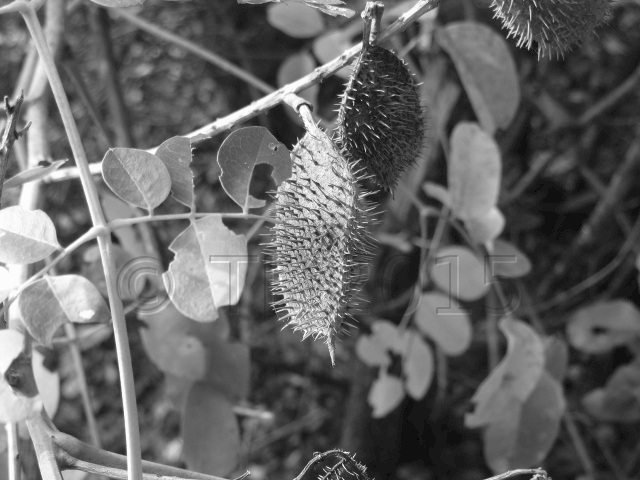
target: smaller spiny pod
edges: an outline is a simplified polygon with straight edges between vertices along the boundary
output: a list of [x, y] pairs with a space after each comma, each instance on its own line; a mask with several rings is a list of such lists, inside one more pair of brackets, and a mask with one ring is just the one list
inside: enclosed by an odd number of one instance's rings
[[494, 11], [494, 16], [502, 20], [503, 26], [509, 30], [508, 37], [513, 36], [518, 39], [517, 46], [531, 49], [534, 42], [538, 44], [538, 58], [546, 55], [560, 57], [573, 46], [588, 38], [594, 34], [595, 29], [607, 20], [610, 7], [610, 0], [493, 0], [491, 6]]
[[294, 480], [370, 480], [366, 467], [362, 464], [355, 460], [355, 455], [352, 455], [345, 451], [338, 449], [328, 451], [315, 453], [314, 456], [307, 464], [301, 472]]
[[302, 331], [304, 337], [323, 338], [329, 349], [331, 360], [335, 365], [335, 342], [358, 303], [358, 294], [365, 279], [366, 267], [371, 253], [371, 244], [366, 228], [369, 221], [367, 212], [370, 208], [358, 188], [358, 170], [343, 158], [328, 135], [314, 124], [292, 150], [292, 176], [277, 188], [275, 215], [277, 222], [273, 229], [272, 241], [267, 245], [276, 278], [272, 283], [273, 291], [282, 298], [274, 304], [280, 317], [296, 330]]
[[366, 20], [363, 38], [363, 46], [341, 99], [337, 122], [336, 141], [345, 157], [350, 161], [361, 162], [367, 174], [384, 190], [391, 190], [396, 184], [401, 174], [415, 164], [423, 145], [425, 124], [416, 81], [403, 60], [389, 50], [374, 44], [383, 7], [379, 2], [369, 2], [363, 14]]

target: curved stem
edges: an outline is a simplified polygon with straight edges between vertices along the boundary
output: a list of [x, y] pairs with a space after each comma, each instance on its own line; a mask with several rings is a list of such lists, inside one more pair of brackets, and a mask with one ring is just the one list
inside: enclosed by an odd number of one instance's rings
[[[124, 408], [124, 417], [128, 464], [128, 479], [133, 480], [141, 480], [142, 475], [140, 442], [134, 380], [123, 306], [117, 292], [115, 265], [113, 259], [113, 245], [107, 231], [98, 236], [98, 245], [100, 250], [113, 322]], [[99, 201], [97, 188], [93, 181], [87, 157], [57, 69], [32, 4], [28, 3], [20, 12], [23, 16], [43, 64], [66, 131], [77, 166], [93, 224], [97, 227], [105, 227], [107, 223]]]

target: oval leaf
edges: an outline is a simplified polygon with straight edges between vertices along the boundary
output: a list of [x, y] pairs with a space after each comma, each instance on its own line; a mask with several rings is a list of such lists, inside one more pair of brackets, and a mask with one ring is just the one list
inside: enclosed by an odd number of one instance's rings
[[[0, 423], [19, 422], [38, 412], [42, 409], [42, 401], [37, 393], [31, 360], [27, 356], [24, 351], [25, 345], [25, 339], [24, 335], [14, 330], [0, 330]], [[14, 383], [9, 384], [8, 379]]]
[[4, 182], [3, 189], [8, 189], [17, 187], [29, 182], [35, 181], [44, 178], [68, 161], [66, 160], [59, 160], [52, 162], [44, 162], [46, 165], [40, 165], [25, 171], [19, 173]]
[[459, 355], [465, 352], [471, 344], [472, 334], [472, 326], [468, 315], [452, 297], [438, 292], [430, 292], [422, 295], [414, 319], [419, 330], [432, 339], [447, 355]]
[[218, 337], [212, 337], [207, 345], [208, 369], [203, 381], [216, 387], [219, 391], [224, 392], [231, 400], [236, 401], [246, 398], [249, 394], [250, 382], [250, 354], [248, 346], [238, 342], [230, 342]]
[[224, 225], [220, 216], [211, 215], [196, 221], [176, 237], [169, 248], [176, 255], [163, 278], [169, 296], [179, 311], [188, 317], [201, 322], [213, 321], [218, 317], [217, 308], [236, 304], [242, 292], [248, 264], [246, 238], [242, 235], [236, 235]]
[[531, 263], [528, 257], [515, 246], [511, 243], [503, 240], [496, 240], [494, 243], [493, 251], [489, 258], [489, 262], [494, 276], [501, 276], [511, 278], [518, 278], [527, 275], [531, 270]]
[[210, 475], [227, 476], [236, 465], [240, 448], [240, 437], [238, 424], [230, 400], [216, 388], [207, 384], [197, 383], [192, 386], [187, 398], [182, 420], [182, 429], [184, 445], [183, 450], [186, 462], [189, 469]]
[[457, 298], [467, 301], [472, 301], [483, 297], [489, 288], [489, 283], [485, 277], [485, 266], [482, 260], [472, 253], [469, 249], [459, 246], [449, 246], [439, 250], [430, 272], [432, 280], [441, 289]]
[[286, 4], [282, 4], [270, 5], [267, 12], [267, 19], [270, 25], [288, 35], [295, 38], [311, 38], [323, 32], [324, 28], [324, 22], [319, 12], [303, 5], [294, 3]]
[[[340, 56], [345, 51], [355, 46], [344, 30], [335, 30], [326, 33], [315, 39], [313, 45], [313, 53], [321, 64], [327, 63]], [[352, 66], [346, 66], [334, 73], [343, 79], [348, 80], [352, 71]]]
[[[316, 66], [315, 61], [311, 55], [305, 52], [293, 54], [286, 58], [279, 68], [277, 78], [278, 86], [281, 87], [287, 85], [312, 72]], [[315, 112], [318, 107], [318, 95], [320, 88], [318, 84], [314, 84], [299, 93], [299, 95], [309, 103]], [[293, 109], [287, 107], [286, 112], [296, 124], [303, 125], [301, 118]]]
[[125, 201], [135, 206], [151, 211], [163, 202], [169, 194], [171, 187], [171, 178], [167, 169], [159, 158], [152, 154], [142, 150], [123, 148], [115, 148], [109, 150], [105, 155], [102, 162], [102, 174], [105, 182], [113, 192]]
[[505, 317], [500, 320], [499, 327], [507, 338], [507, 354], [498, 365], [483, 382], [473, 396], [472, 401], [475, 405], [475, 412], [466, 415], [465, 420], [466, 426], [472, 428], [490, 424], [503, 415], [503, 409], [507, 408], [514, 402], [524, 403], [537, 384], [544, 367], [544, 347], [541, 339], [528, 325], [519, 320]]
[[220, 181], [227, 194], [245, 211], [251, 208], [259, 208], [265, 206], [266, 202], [250, 195], [250, 189], [251, 179], [256, 165], [267, 164], [273, 166], [272, 177], [277, 187], [293, 173], [289, 150], [281, 143], [265, 128], [257, 127], [247, 127], [236, 130], [225, 139], [218, 152], [217, 160], [222, 172]]
[[562, 387], [549, 373], [543, 372], [535, 387], [525, 402], [521, 404], [515, 403], [506, 408], [486, 429], [483, 436], [484, 450], [487, 463], [496, 474], [516, 468], [535, 467], [541, 464], [557, 438], [560, 423], [566, 407]]
[[359, 359], [369, 366], [380, 366], [387, 367], [391, 362], [391, 360], [384, 345], [376, 335], [360, 335], [356, 344], [356, 352]]
[[381, 418], [387, 415], [400, 405], [405, 396], [405, 392], [403, 382], [397, 377], [389, 375], [385, 371], [380, 371], [380, 375], [373, 383], [368, 396], [368, 402], [372, 409], [372, 418]]
[[493, 138], [482, 130], [476, 123], [466, 122], [461, 122], [456, 125], [451, 136], [451, 144], [450, 163], [448, 167], [448, 184], [451, 195], [451, 207], [455, 216], [464, 220], [481, 218], [488, 213], [490, 209], [496, 205], [500, 188], [501, 176], [501, 157], [499, 149]]
[[53, 277], [46, 277], [35, 282], [26, 287], [19, 297], [19, 306], [22, 319], [30, 334], [39, 342], [44, 345], [49, 346], [58, 328], [66, 322], [85, 323], [101, 323], [110, 321], [110, 312], [103, 298], [95, 286], [85, 278], [78, 275], [65, 275]]
[[402, 367], [405, 378], [405, 385], [407, 393], [415, 400], [419, 400], [424, 397], [432, 381], [434, 372], [434, 361], [431, 349], [418, 334], [411, 333], [411, 338], [408, 345], [406, 353], [403, 357]]
[[130, 7], [143, 4], [145, 0], [91, 0], [92, 2], [105, 7], [122, 8]]
[[577, 310], [570, 316], [567, 326], [567, 332], [569, 343], [575, 348], [587, 353], [595, 354], [607, 352], [614, 348], [628, 343], [640, 337], [640, 311], [628, 300], [615, 300], [598, 302]]
[[492, 135], [497, 128], [507, 128], [515, 114], [520, 101], [519, 83], [515, 64], [504, 38], [487, 26], [474, 22], [455, 22], [450, 23], [436, 31], [436, 40], [451, 57], [476, 114], [484, 130]]
[[179, 202], [188, 207], [193, 211], [195, 210], [194, 183], [193, 173], [190, 167], [193, 158], [191, 140], [186, 137], [177, 136], [167, 140], [160, 145], [154, 154], [162, 161], [168, 171], [171, 179], [171, 192], [173, 197]]
[[45, 258], [60, 248], [57, 238], [54, 224], [48, 216], [41, 210], [27, 210], [19, 206], [11, 206], [0, 210], [0, 262], [11, 264], [30, 264]]

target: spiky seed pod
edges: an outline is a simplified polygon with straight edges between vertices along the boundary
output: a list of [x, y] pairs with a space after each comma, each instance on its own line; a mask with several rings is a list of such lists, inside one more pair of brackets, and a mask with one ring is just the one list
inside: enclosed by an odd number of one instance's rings
[[300, 474], [293, 480], [369, 480], [366, 467], [355, 460], [355, 456], [338, 449], [314, 454], [314, 458], [310, 460]]
[[365, 43], [355, 64], [354, 69], [341, 100], [339, 111], [336, 141], [345, 157], [351, 161], [361, 161], [367, 172], [379, 186], [386, 190], [393, 188], [404, 171], [415, 163], [423, 144], [425, 126], [417, 85], [403, 60], [385, 48]]
[[268, 245], [277, 278], [273, 281], [273, 290], [283, 298], [275, 304], [279, 316], [296, 330], [302, 330], [304, 338], [311, 336], [325, 339], [334, 364], [335, 341], [357, 300], [357, 295], [365, 277], [365, 267], [370, 256], [371, 244], [366, 230], [369, 207], [357, 188], [358, 172], [340, 154], [331, 139], [317, 127], [313, 133], [306, 133], [291, 152], [293, 164], [292, 176], [277, 188], [275, 216], [277, 220], [272, 241]]
[[513, 36], [518, 38], [517, 45], [531, 49], [535, 41], [538, 46], [538, 57], [549, 56], [561, 56], [574, 45], [591, 36], [597, 27], [606, 21], [608, 17], [610, 6], [610, 0], [493, 0], [492, 6], [495, 16], [501, 19], [504, 27], [509, 30], [508, 37]]

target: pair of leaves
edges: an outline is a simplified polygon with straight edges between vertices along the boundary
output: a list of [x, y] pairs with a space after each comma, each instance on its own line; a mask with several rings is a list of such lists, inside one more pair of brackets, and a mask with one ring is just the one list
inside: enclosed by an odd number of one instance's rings
[[[360, 336], [356, 346], [356, 351], [360, 359], [369, 366], [379, 367], [379, 376], [374, 382], [369, 392], [368, 401], [373, 410], [372, 417], [377, 418], [384, 417], [400, 405], [406, 394], [417, 400], [423, 398], [433, 378], [434, 368], [433, 355], [431, 349], [418, 333], [410, 329], [400, 330], [394, 325], [387, 321], [377, 321], [372, 326], [372, 334]], [[403, 378], [389, 374], [388, 370], [392, 362], [391, 353], [401, 357]]]
[[155, 155], [143, 150], [124, 148], [115, 148], [108, 151], [102, 161], [102, 174], [105, 182], [116, 195], [131, 205], [151, 211], [161, 204], [171, 192], [177, 201], [194, 210], [194, 193], [193, 174], [190, 168], [190, 164], [192, 160], [191, 141], [185, 137], [173, 137], [159, 146]]
[[471, 428], [484, 427], [483, 436], [485, 459], [495, 473], [511, 469], [537, 465], [543, 460], [557, 437], [560, 421], [565, 409], [565, 403], [561, 382], [565, 372], [563, 368], [557, 368], [560, 363], [566, 365], [566, 347], [561, 341], [551, 341], [546, 344], [528, 325], [518, 320], [504, 317], [499, 325], [508, 342], [507, 354], [477, 390], [472, 400], [476, 409], [465, 417], [465, 425]]

